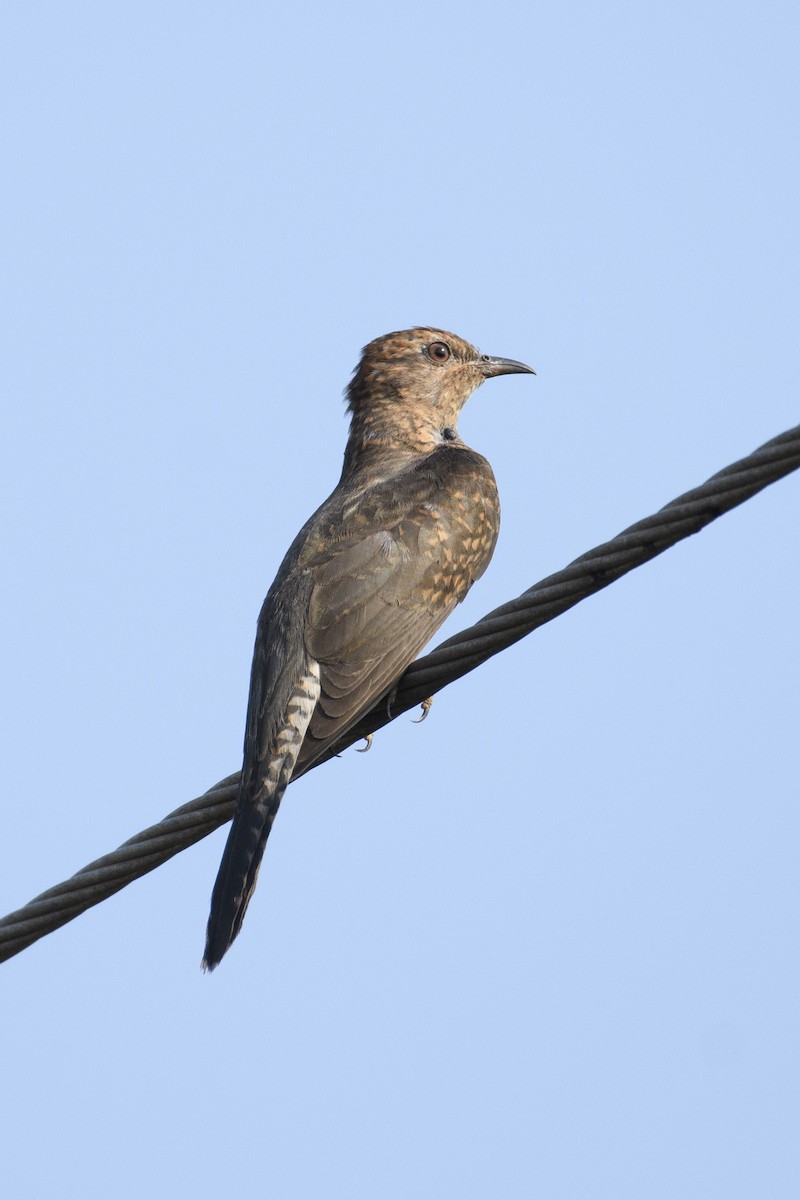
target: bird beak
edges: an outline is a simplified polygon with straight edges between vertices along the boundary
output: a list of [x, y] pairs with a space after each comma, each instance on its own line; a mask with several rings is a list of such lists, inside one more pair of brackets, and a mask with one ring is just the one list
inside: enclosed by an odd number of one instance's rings
[[506, 358], [481, 355], [477, 363], [478, 368], [486, 379], [504, 374], [523, 373], [536, 374], [535, 370], [522, 362]]

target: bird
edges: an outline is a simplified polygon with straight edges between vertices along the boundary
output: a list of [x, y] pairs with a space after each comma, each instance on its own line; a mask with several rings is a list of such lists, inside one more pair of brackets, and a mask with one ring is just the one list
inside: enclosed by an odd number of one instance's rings
[[306, 770], [349, 731], [366, 712], [391, 693], [403, 672], [489, 564], [499, 532], [500, 508], [495, 477], [487, 460], [464, 443], [458, 433], [458, 416], [469, 397], [487, 378], [535, 371], [520, 361], [483, 354], [457, 335], [433, 327], [416, 327], [380, 336], [366, 345], [346, 392], [350, 423], [341, 476], [336, 488], [300, 530], [286, 554], [260, 611], [252, 664], [242, 766], [233, 819], [212, 895], [202, 968], [213, 971], [237, 936], [256, 883], [266, 843], [284, 792], [295, 771]]

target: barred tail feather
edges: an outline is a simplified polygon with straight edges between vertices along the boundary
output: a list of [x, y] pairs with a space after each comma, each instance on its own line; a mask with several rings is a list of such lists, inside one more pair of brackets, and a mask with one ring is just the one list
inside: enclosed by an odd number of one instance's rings
[[204, 970], [214, 970], [239, 933], [248, 904], [256, 885], [259, 869], [268, 838], [284, 792], [290, 781], [300, 749], [320, 691], [319, 668], [313, 663], [295, 687], [284, 718], [274, 741], [273, 753], [265, 760], [251, 765], [246, 755], [236, 810], [212, 894], [203, 965]]

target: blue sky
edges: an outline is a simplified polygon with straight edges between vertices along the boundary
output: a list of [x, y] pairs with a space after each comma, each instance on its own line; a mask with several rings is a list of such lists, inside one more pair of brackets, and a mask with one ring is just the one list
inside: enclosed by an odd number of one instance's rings
[[[460, 432], [494, 464], [505, 514], [494, 563], [446, 628], [458, 629], [798, 421], [798, 6], [672, 2], [284, 8], [242, 4], [10, 4], [2, 19], [0, 75], [4, 96], [2, 456], [4, 834], [0, 848], [0, 909], [9, 911], [238, 768], [256, 613], [288, 542], [337, 480], [347, 427], [341, 393], [363, 343], [388, 330], [428, 322], [537, 367], [538, 377], [493, 380], [466, 407]], [[798, 1193], [798, 855], [797, 718], [800, 478], [789, 478], [443, 692], [424, 726], [396, 721], [364, 757], [350, 752], [289, 789], [241, 938], [213, 978], [199, 972], [207, 905], [224, 838], [222, 831], [3, 966], [4, 1172], [16, 1198], [266, 1193], [290, 1200], [321, 1197], [795, 1197]]]

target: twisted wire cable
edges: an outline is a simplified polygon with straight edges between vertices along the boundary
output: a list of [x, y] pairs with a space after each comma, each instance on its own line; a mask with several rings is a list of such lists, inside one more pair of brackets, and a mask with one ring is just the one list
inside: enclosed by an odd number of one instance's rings
[[[406, 669], [389, 701], [383, 700], [359, 721], [314, 767], [389, 723], [520, 639], [742, 503], [772, 483], [800, 467], [800, 425], [763, 444], [756, 452], [720, 471], [702, 485], [676, 498], [651, 516], [641, 520], [485, 616], [474, 625], [450, 638]], [[223, 779], [198, 798], [178, 808], [160, 821], [0, 920], [0, 962], [7, 959], [200, 840], [232, 818], [239, 772]]]

